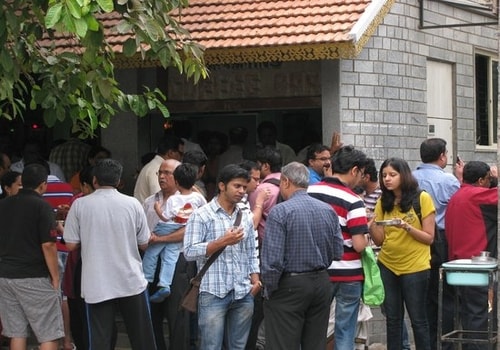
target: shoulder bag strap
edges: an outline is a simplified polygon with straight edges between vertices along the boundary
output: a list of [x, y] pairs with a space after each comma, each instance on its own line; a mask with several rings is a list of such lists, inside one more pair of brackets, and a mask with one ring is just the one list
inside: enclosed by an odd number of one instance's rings
[[[223, 247], [212, 254], [202, 268], [192, 280], [191, 283], [195, 282], [196, 281], [199, 283], [206, 272], [211, 265], [223, 251], [224, 251], [225, 247]], [[240, 225], [242, 216], [242, 210], [237, 208], [238, 212], [234, 224], [236, 227]]]

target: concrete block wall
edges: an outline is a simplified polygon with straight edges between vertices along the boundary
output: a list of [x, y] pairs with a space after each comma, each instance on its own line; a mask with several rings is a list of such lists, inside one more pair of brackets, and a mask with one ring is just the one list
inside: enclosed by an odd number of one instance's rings
[[[427, 60], [435, 60], [450, 63], [454, 66], [455, 92], [454, 138], [456, 143], [454, 147], [463, 158], [469, 160], [481, 160], [491, 163], [496, 163], [496, 147], [477, 149], [475, 144], [474, 75], [475, 54], [478, 49], [495, 55], [498, 51], [498, 28], [494, 26], [457, 27], [436, 29], [419, 29], [419, 10], [417, 1], [402, 0], [395, 3], [357, 58], [353, 60], [341, 60], [340, 65], [340, 109], [342, 137], [345, 144], [353, 144], [362, 149], [379, 164], [386, 158], [394, 156], [401, 157], [407, 160], [412, 168], [420, 163], [419, 148], [421, 141], [427, 137], [426, 70]], [[426, 24], [431, 24], [484, 22], [492, 19], [435, 2], [425, 1], [425, 14]]]

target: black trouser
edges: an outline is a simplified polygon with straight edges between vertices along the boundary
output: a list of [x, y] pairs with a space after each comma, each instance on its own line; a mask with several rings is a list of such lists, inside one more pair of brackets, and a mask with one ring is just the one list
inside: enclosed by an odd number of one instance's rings
[[[437, 230], [435, 240], [431, 248], [432, 257], [430, 274], [429, 279], [427, 305], [427, 313], [430, 335], [431, 349], [436, 350], [438, 338], [437, 332], [438, 324], [438, 299], [439, 277], [439, 269], [442, 263], [447, 262], [447, 244], [444, 230]], [[442, 313], [442, 332], [445, 334], [453, 330], [453, 325], [454, 319], [453, 315], [454, 291], [453, 287], [448, 285], [444, 279], [443, 284]], [[454, 348], [452, 343], [442, 343], [442, 350], [452, 350]]]
[[90, 350], [107, 350], [111, 348], [113, 340], [113, 336], [115, 328], [115, 316], [119, 310], [125, 324], [132, 350], [142, 350], [147, 349], [156, 350], [155, 340], [148, 302], [147, 290], [137, 295], [122, 298], [118, 298], [94, 304], [86, 304], [89, 327]]
[[312, 350], [325, 349], [330, 306], [332, 299], [332, 288], [327, 271], [322, 271], [304, 275], [282, 277], [279, 283], [279, 288], [273, 292], [269, 300], [264, 300], [264, 318], [266, 333], [266, 348], [276, 350], [286, 350], [293, 349]]
[[[178, 259], [171, 287], [171, 295], [161, 303], [151, 303], [151, 310], [153, 323], [153, 327], [158, 350], [188, 350], [190, 345], [190, 313], [184, 310], [179, 307], [183, 296], [189, 285], [189, 281], [195, 274], [196, 265], [195, 262], [187, 262], [181, 252]], [[165, 317], [168, 323], [169, 337], [168, 348], [164, 338], [163, 321]], [[157, 280], [151, 284], [150, 291], [150, 295], [154, 291]]]
[[252, 322], [245, 350], [255, 350], [258, 337], [259, 328], [261, 324], [264, 319], [263, 302], [263, 298], [261, 293], [260, 293], [254, 297], [254, 312], [252, 318]]

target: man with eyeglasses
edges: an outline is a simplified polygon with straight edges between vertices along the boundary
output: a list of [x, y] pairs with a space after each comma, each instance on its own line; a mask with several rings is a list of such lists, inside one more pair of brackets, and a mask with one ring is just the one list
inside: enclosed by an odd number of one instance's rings
[[159, 142], [155, 157], [142, 168], [137, 178], [134, 190], [134, 197], [138, 199], [142, 204], [146, 198], [160, 191], [160, 187], [158, 181], [157, 172], [164, 160], [171, 159], [182, 161], [184, 150], [184, 142], [176, 136], [172, 135], [168, 135], [163, 137]]
[[[190, 278], [194, 276], [194, 271], [188, 271], [194, 267], [188, 264], [185, 259], [182, 252], [178, 258], [172, 282], [170, 296], [161, 303], [150, 303], [151, 314], [156, 342], [158, 350], [167, 350], [164, 332], [164, 318], [167, 318], [168, 330], [168, 341], [170, 349], [188, 350], [189, 346], [189, 316], [187, 311], [180, 310], [179, 306], [183, 295], [188, 286]], [[156, 180], [159, 184], [160, 190], [145, 199], [143, 206], [145, 211], [149, 229], [152, 231], [160, 219], [155, 210], [155, 204], [157, 203], [163, 211], [169, 197], [178, 193], [173, 174], [176, 168], [181, 164], [178, 160], [172, 159], [163, 160], [157, 171], [157, 175]], [[184, 237], [185, 227], [183, 227], [168, 235], [159, 236], [152, 232], [149, 244], [152, 246], [158, 243], [169, 243], [182, 242]], [[157, 279], [153, 283], [149, 283], [149, 290], [151, 296], [156, 290]]]
[[309, 173], [309, 185], [311, 185], [319, 182], [326, 176], [332, 176], [331, 161], [331, 157], [330, 148], [326, 146], [319, 143], [314, 143], [309, 146], [307, 150], [306, 166], [308, 167]]

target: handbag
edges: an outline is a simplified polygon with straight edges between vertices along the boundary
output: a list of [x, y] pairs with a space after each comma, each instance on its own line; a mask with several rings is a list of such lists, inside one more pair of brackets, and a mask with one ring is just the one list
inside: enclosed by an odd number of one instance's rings
[[[217, 258], [223, 251], [226, 247], [223, 247], [212, 254], [202, 268], [197, 274], [197, 275], [190, 280], [190, 286], [184, 294], [181, 302], [180, 307], [190, 312], [195, 313], [197, 312], [199, 292], [200, 287], [202, 278], [208, 269]], [[241, 222], [242, 212], [240, 209], [234, 223], [235, 227], [239, 226]]]
[[381, 278], [380, 271], [377, 262], [375, 254], [370, 246], [367, 246], [361, 255], [361, 259], [364, 276], [363, 294], [362, 297], [364, 304], [371, 306], [378, 306], [382, 304], [385, 298], [385, 292], [383, 282]]

